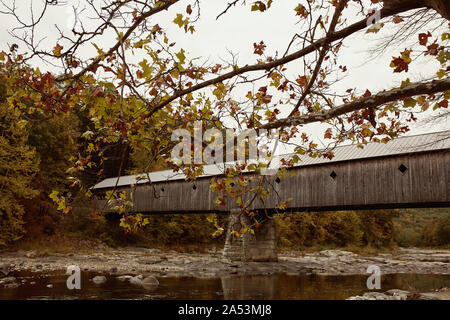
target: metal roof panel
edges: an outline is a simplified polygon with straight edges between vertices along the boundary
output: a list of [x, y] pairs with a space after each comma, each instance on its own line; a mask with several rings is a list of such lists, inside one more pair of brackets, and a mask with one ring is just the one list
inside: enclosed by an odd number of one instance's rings
[[[446, 149], [450, 149], [450, 130], [438, 132], [411, 136], [405, 136], [392, 140], [385, 144], [381, 143], [371, 142], [366, 145], [362, 149], [353, 144], [336, 147], [333, 151], [335, 156], [331, 159], [321, 158], [314, 158], [307, 156], [299, 156], [301, 161], [296, 167], [330, 163], [368, 158], [380, 157], [427, 151]], [[95, 185], [92, 189], [112, 188], [116, 186], [122, 186], [139, 184], [148, 182], [147, 174], [121, 176], [119, 179], [115, 178], [109, 178], [102, 181]], [[178, 180], [183, 180], [186, 178], [184, 174], [179, 172], [174, 172], [170, 170], [151, 172], [148, 174], [152, 182], [158, 182]], [[205, 165], [203, 169], [205, 173], [200, 177], [205, 177], [223, 174], [228, 164], [219, 163], [221, 164]], [[288, 158], [293, 154], [279, 155], [280, 158]]]

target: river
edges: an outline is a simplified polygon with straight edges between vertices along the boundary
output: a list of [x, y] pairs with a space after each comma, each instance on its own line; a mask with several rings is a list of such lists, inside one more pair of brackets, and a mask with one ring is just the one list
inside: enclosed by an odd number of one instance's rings
[[[160, 283], [158, 287], [151, 290], [132, 284], [128, 281], [121, 281], [117, 279], [117, 275], [106, 275], [107, 281], [102, 284], [95, 284], [91, 279], [100, 273], [85, 271], [81, 273], [81, 290], [69, 290], [66, 285], [67, 276], [64, 271], [42, 272], [19, 271], [11, 274], [20, 285], [15, 288], [5, 288], [0, 286], [0, 300], [29, 299], [143, 299], [155, 300], [194, 299], [277, 299], [298, 300], [327, 299], [325, 300], [345, 299], [351, 296], [360, 295], [368, 291], [366, 285], [367, 275], [289, 275], [283, 274], [261, 275], [229, 275], [221, 277], [203, 278], [180, 276], [161, 276], [157, 278]], [[450, 275], [428, 274], [388, 274], [381, 277], [381, 292], [393, 289], [422, 292], [430, 292], [443, 287], [450, 287]]]

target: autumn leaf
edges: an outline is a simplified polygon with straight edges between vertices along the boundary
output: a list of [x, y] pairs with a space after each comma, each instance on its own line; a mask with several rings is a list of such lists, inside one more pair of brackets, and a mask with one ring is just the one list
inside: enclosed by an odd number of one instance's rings
[[185, 25], [185, 20], [183, 20], [183, 15], [181, 14], [177, 14], [175, 19], [172, 21], [176, 24], [181, 28]]
[[427, 52], [426, 50], [425, 55], [429, 55], [436, 56], [438, 53], [439, 46], [435, 41], [434, 43], [428, 46], [427, 47]]
[[300, 77], [296, 79], [296, 81], [301, 87], [305, 87], [307, 83], [307, 79], [306, 76], [300, 76]]
[[176, 56], [179, 60], [179, 64], [182, 65], [186, 62], [185, 61], [186, 58], [184, 53], [185, 53], [184, 49], [181, 49], [180, 52], [177, 53]]
[[302, 18], [306, 18], [308, 16], [308, 12], [305, 7], [301, 4], [297, 4], [299, 5], [294, 9], [296, 11], [296, 15], [302, 17]]
[[186, 10], [187, 14], [190, 14], [188, 15], [192, 14], [192, 9], [190, 4], [186, 7]]
[[367, 97], [371, 96], [371, 93], [367, 88], [365, 92], [362, 96], [363, 97]]
[[436, 73], [439, 79], [443, 78], [446, 74], [446, 71], [443, 69], [441, 69]]
[[419, 40], [419, 44], [425, 46], [426, 46], [428, 39], [428, 38], [432, 36], [430, 32], [426, 33], [420, 33], [418, 36]]
[[53, 50], [53, 54], [57, 57], [60, 57], [61, 56], [61, 52], [63, 48], [63, 46], [62, 46], [58, 44], [57, 44]]
[[404, 21], [400, 16], [394, 16], [393, 18], [393, 22], [396, 24], [400, 23]]
[[401, 57], [393, 57], [393, 59], [391, 62], [390, 67], [394, 68], [394, 73], [398, 73], [403, 71], [408, 72], [408, 66], [412, 59], [410, 58], [410, 54], [411, 50], [406, 50], [401, 53]]
[[264, 48], [265, 50], [266, 46], [262, 40], [259, 44], [254, 43], [253, 45], [254, 47], [254, 53], [260, 55], [262, 55], [264, 52]]
[[447, 108], [448, 106], [448, 100], [444, 99], [446, 100], [443, 100], [439, 102], [439, 106], [443, 108]]

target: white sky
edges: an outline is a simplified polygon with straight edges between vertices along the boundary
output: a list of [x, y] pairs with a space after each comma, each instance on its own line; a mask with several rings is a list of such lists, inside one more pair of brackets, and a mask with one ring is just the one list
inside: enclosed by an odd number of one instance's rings
[[[220, 58], [229, 59], [228, 50], [238, 54], [240, 66], [255, 63], [257, 56], [253, 54], [253, 43], [263, 40], [267, 46], [265, 54], [274, 55], [278, 49], [279, 57], [284, 53], [288, 44], [295, 33], [301, 33], [302, 29], [293, 10], [299, 1], [275, 0], [271, 9], [264, 13], [252, 13], [248, 7], [237, 6], [224, 15], [217, 22], [216, 17], [225, 7], [228, 1], [215, 0], [201, 2], [201, 19], [196, 25], [197, 33], [187, 34], [172, 22], [177, 13], [185, 13], [186, 1], [176, 4], [167, 11], [152, 18], [152, 24], [158, 24], [167, 31], [170, 40], [176, 42], [176, 48], [185, 48], [187, 57], [202, 57], [213, 63], [220, 62]], [[392, 31], [392, 23], [376, 35], [359, 32], [344, 41], [344, 47], [339, 54], [339, 64], [346, 65], [348, 70], [348, 77], [336, 86], [337, 91], [357, 87], [361, 93], [367, 88], [373, 93], [399, 85], [401, 81], [409, 77], [411, 81], [432, 76], [439, 66], [437, 62], [431, 59], [423, 60], [423, 64], [412, 63], [410, 73], [394, 74], [389, 66], [392, 56], [397, 56], [410, 44], [403, 43], [402, 47], [394, 48], [375, 60], [369, 62], [367, 50], [374, 46], [381, 36]], [[70, 8], [66, 5], [51, 8], [37, 34], [47, 38], [42, 44], [47, 49], [53, 47], [58, 35], [54, 26], [56, 24], [69, 31], [73, 20]], [[18, 42], [11, 38], [8, 32], [15, 24], [13, 18], [1, 15], [0, 36], [0, 50], [7, 50], [7, 44]], [[417, 123], [412, 125], [410, 134], [415, 134], [450, 129], [450, 123], [443, 122], [432, 126]], [[35, 0], [20, 0], [16, 2], [20, 13], [28, 16], [30, 2], [32, 1], [36, 9], [40, 1]], [[322, 124], [308, 125], [306, 132], [321, 139], [324, 131]], [[303, 68], [300, 61], [288, 64], [292, 74], [302, 74]], [[115, 38], [109, 34], [100, 45], [106, 49], [115, 42]], [[69, 0], [68, 4], [83, 8], [83, 0]], [[56, 71], [51, 66], [47, 66], [36, 60], [42, 70]], [[83, 53], [87, 55], [94, 53], [93, 46], [83, 48]], [[354, 17], [355, 11], [351, 8], [344, 11], [346, 17]], [[282, 110], [284, 115], [291, 110]], [[296, 51], [295, 45], [290, 52]], [[282, 153], [290, 150], [278, 150]], [[6, 4], [12, 0], [4, 0]], [[417, 37], [412, 41], [417, 42]]]

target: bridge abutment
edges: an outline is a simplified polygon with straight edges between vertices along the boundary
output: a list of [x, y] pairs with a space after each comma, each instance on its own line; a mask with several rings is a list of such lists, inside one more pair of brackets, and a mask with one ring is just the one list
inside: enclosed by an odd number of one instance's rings
[[252, 224], [248, 216], [244, 214], [241, 214], [241, 209], [234, 209], [230, 211], [225, 247], [224, 245], [223, 256], [232, 261], [274, 262], [278, 261], [277, 254], [277, 245], [275, 221], [271, 219], [265, 221], [257, 228], [253, 228], [254, 233], [246, 232], [239, 237], [232, 233], [235, 231], [239, 232], [245, 226], [249, 226]]

